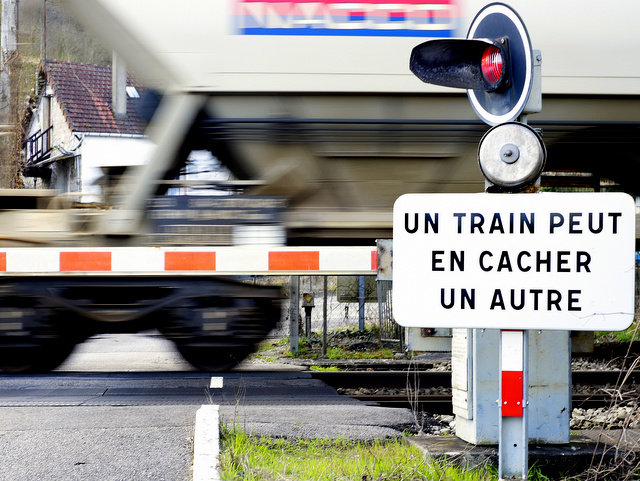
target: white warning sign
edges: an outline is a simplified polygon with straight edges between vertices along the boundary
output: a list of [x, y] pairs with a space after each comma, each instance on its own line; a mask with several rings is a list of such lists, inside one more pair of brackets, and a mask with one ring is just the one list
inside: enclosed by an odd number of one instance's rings
[[618, 193], [483, 194], [406, 194], [396, 200], [393, 216], [393, 306], [395, 320], [402, 326], [472, 328], [601, 330], [623, 330], [632, 323], [634, 308], [635, 236], [635, 203], [629, 195]]

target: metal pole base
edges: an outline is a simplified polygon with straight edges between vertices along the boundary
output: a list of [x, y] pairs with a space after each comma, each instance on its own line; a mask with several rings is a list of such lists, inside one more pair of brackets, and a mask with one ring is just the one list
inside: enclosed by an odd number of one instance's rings
[[528, 345], [528, 338], [527, 331], [513, 330], [502, 330], [500, 336], [500, 409], [499, 432], [499, 479], [520, 480], [526, 480], [528, 469], [528, 456], [527, 403], [527, 378], [526, 374], [528, 361], [527, 349]]

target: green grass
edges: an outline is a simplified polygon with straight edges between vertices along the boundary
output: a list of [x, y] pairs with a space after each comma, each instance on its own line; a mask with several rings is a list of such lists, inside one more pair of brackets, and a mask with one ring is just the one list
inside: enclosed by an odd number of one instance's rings
[[277, 340], [266, 340], [261, 342], [258, 346], [257, 352], [259, 353], [270, 350], [276, 347], [285, 346], [288, 342], [288, 338], [284, 338]]
[[275, 363], [277, 360], [278, 359], [274, 356], [267, 356], [259, 354], [256, 354], [252, 357], [255, 359], [270, 363]]
[[337, 372], [341, 370], [336, 366], [324, 366], [312, 365], [311, 367], [310, 365], [310, 370], [316, 371], [329, 372]]
[[220, 472], [222, 480], [267, 481], [424, 481], [430, 480], [453, 481], [480, 481], [496, 479], [495, 472], [481, 469], [466, 471], [439, 461], [424, 462], [422, 453], [414, 447], [400, 440], [392, 440], [383, 442], [363, 443], [346, 440], [302, 440], [291, 442], [284, 440], [250, 436], [238, 428], [222, 427], [221, 434]]
[[640, 341], [640, 327], [636, 319], [626, 330], [622, 331], [596, 331], [594, 335], [596, 340], [605, 341], [616, 341], [621, 342]]
[[390, 349], [381, 349], [362, 351], [353, 351], [338, 347], [327, 349], [327, 358], [335, 360], [342, 359], [393, 359], [393, 351]]
[[[355, 351], [339, 347], [331, 347], [327, 349], [326, 358], [332, 360], [365, 359], [392, 359], [394, 354], [392, 350], [384, 348], [362, 351]], [[295, 355], [289, 351], [285, 355], [294, 358], [301, 358], [315, 360], [321, 357], [319, 349], [314, 349], [306, 338], [300, 338], [299, 345], [299, 351]]]
[[311, 344], [310, 340], [305, 337], [300, 336], [298, 344], [298, 352], [299, 353], [295, 354], [290, 351], [287, 351], [286, 354], [287, 357], [295, 358], [299, 358], [316, 359], [319, 357], [319, 352], [314, 351]]
[[640, 330], [638, 327], [638, 323], [637, 321], [633, 323], [627, 329], [623, 331], [619, 331], [615, 332], [615, 336], [619, 342], [623, 342], [636, 341], [640, 340]]

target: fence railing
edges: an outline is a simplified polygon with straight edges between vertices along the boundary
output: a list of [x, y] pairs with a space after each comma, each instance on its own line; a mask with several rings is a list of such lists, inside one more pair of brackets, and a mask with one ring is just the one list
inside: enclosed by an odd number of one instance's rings
[[50, 126], [43, 131], [39, 130], [26, 140], [26, 165], [33, 165], [47, 158], [52, 150], [51, 143], [52, 126]]

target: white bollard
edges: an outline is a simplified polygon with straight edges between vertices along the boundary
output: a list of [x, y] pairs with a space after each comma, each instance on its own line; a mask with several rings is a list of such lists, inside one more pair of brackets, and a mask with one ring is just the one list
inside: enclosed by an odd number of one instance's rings
[[196, 413], [194, 444], [193, 481], [220, 481], [218, 470], [219, 442], [219, 405], [203, 405]]

